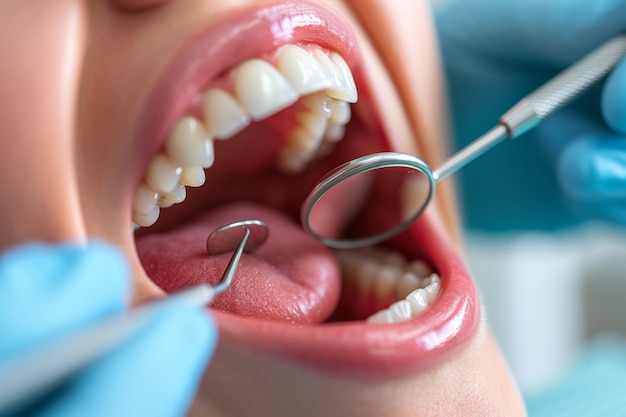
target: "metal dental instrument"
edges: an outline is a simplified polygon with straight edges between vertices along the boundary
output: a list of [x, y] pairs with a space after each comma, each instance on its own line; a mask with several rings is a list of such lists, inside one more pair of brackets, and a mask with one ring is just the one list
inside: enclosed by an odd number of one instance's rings
[[[626, 55], [626, 35], [620, 35], [607, 42], [527, 96], [515, 105], [500, 118], [498, 125], [450, 157], [438, 168], [433, 170], [421, 159], [410, 154], [386, 152], [364, 156], [343, 164], [326, 175], [309, 194], [301, 209], [301, 221], [306, 231], [327, 246], [346, 249], [370, 246], [391, 238], [408, 228], [422, 213], [433, 198], [437, 182], [444, 179], [507, 138], [513, 139], [534, 128], [544, 119], [570, 102], [608, 74]], [[357, 230], [348, 228], [341, 237], [337, 237], [338, 230], [326, 230], [330, 207], [338, 208], [337, 204], [324, 204], [329, 201], [343, 199], [346, 203], [343, 212], [350, 214], [355, 221], [364, 214], [355, 212], [358, 203], [367, 210], [373, 210], [377, 225], [367, 222]], [[388, 207], [381, 211], [382, 203]]]
[[7, 413], [27, 404], [29, 400], [36, 400], [63, 381], [67, 379], [126, 339], [149, 320], [153, 313], [164, 303], [183, 303], [198, 307], [209, 305], [215, 297], [228, 289], [236, 272], [239, 262], [244, 251], [251, 251], [263, 244], [269, 233], [266, 224], [259, 220], [248, 220], [229, 224], [212, 231], [206, 242], [207, 251], [212, 255], [216, 255], [234, 251], [221, 280], [215, 285], [201, 284], [190, 287], [173, 294], [162, 300], [133, 309], [129, 313], [104, 322], [82, 331], [73, 334], [45, 348], [28, 352], [10, 363], [0, 367], [0, 412]]

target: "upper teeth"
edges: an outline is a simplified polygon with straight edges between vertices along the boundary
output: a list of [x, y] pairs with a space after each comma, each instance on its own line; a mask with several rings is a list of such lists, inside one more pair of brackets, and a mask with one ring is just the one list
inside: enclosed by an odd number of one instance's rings
[[133, 221], [140, 226], [151, 226], [158, 218], [160, 209], [185, 200], [185, 186], [199, 187], [205, 180], [203, 169], [211, 167], [215, 159], [213, 141], [217, 139], [229, 139], [248, 126], [251, 122], [267, 118], [294, 104], [302, 96], [306, 96], [302, 101], [303, 110], [295, 115], [295, 126], [287, 133], [284, 146], [275, 162], [278, 168], [288, 172], [299, 172], [316, 156], [343, 137], [344, 125], [349, 122], [351, 115], [349, 104], [357, 101], [357, 92], [351, 72], [344, 59], [338, 54], [333, 52], [327, 53], [318, 48], [309, 51], [296, 45], [286, 45], [278, 53], [275, 65], [261, 59], [248, 59], [231, 70], [232, 92], [214, 87], [203, 93], [202, 101], [203, 120], [187, 115], [180, 118], [173, 126], [162, 150], [153, 157], [143, 181], [137, 190], [133, 208]]

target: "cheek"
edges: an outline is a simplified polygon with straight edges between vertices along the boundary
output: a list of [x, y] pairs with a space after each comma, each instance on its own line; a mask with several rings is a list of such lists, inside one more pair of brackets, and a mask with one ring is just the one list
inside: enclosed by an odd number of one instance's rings
[[[4, 197], [0, 215], [5, 223], [1, 224], [0, 247], [32, 239], [56, 240], [85, 238], [80, 223], [81, 218], [73, 176], [74, 110], [82, 57], [84, 34], [84, 16], [81, 3], [71, 0], [64, 0], [52, 3], [47, 1], [5, 2], [0, 3], [0, 17], [11, 16], [0, 25], [0, 52], [3, 58], [0, 70], [0, 138], [8, 144], [0, 154], [0, 187]], [[25, 219], [17, 224], [14, 219]]]

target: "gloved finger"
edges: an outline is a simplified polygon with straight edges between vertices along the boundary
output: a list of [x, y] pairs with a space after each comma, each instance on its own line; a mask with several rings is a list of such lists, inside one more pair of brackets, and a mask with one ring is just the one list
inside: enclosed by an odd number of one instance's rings
[[558, 163], [558, 177], [561, 186], [570, 199], [596, 204], [603, 204], [608, 207], [626, 199], [626, 138], [609, 134], [597, 136], [585, 136], [573, 141], [563, 152]]
[[149, 324], [111, 354], [94, 364], [69, 385], [56, 399], [46, 405], [41, 417], [124, 416], [178, 416], [183, 415], [195, 391], [207, 361], [214, 351], [216, 340], [215, 327], [205, 311], [177, 304], [169, 304], [160, 309]]
[[[578, 140], [584, 137], [590, 137], [611, 136], [612, 134], [610, 130], [602, 119], [602, 115], [599, 109], [600, 98], [588, 100], [585, 100], [577, 102], [564, 109], [553, 114], [536, 127], [534, 131], [529, 133], [529, 135], [536, 135], [540, 140], [536, 142], [540, 147], [541, 153], [546, 154], [556, 165], [567, 147], [572, 145]], [[523, 136], [516, 140], [524, 140]]]
[[608, 205], [606, 201], [600, 202], [594, 202], [577, 200], [575, 201], [570, 200], [569, 202], [571, 207], [578, 212], [587, 215], [591, 215], [594, 217], [603, 219], [607, 221], [621, 225], [626, 226], [626, 198], [622, 199], [615, 199]]
[[623, 60], [614, 70], [609, 76], [603, 89], [602, 100], [602, 109], [605, 120], [610, 127], [621, 133], [626, 134], [626, 60]]
[[52, 245], [33, 244], [6, 251], [0, 258], [0, 357], [43, 341], [61, 332], [69, 331], [93, 320], [123, 311], [130, 287], [128, 266], [120, 252], [103, 243], [90, 243], [83, 247], [73, 244]]
[[447, 3], [437, 14], [437, 25], [444, 41], [453, 40], [467, 48], [475, 48], [492, 56], [519, 59], [531, 59], [530, 63], [542, 62], [555, 64], [561, 67], [571, 63], [613, 36], [623, 32], [626, 27], [626, 3], [622, 0], [599, 0], [595, 1], [583, 0], [525, 0], [513, 1], [491, 0], [454, 0]]

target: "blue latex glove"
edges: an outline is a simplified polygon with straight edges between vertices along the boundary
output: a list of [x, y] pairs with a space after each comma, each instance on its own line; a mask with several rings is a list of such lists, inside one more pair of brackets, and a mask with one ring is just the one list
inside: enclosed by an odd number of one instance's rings
[[[508, 143], [503, 143], [462, 170], [461, 177], [467, 224], [470, 228], [491, 230], [516, 229], [558, 228], [599, 216], [626, 225], [626, 63], [622, 62], [605, 83], [541, 124], [536, 130]], [[622, 0], [451, 0], [437, 11], [436, 19], [450, 91], [455, 134], [460, 146], [468, 143], [496, 124], [499, 116], [518, 100], [551, 77], [615, 35], [626, 31], [626, 3]]]
[[[123, 343], [79, 373], [74, 379], [60, 386], [48, 397], [20, 412], [40, 417], [127, 416], [177, 416], [185, 413], [208, 359], [213, 352], [216, 340], [215, 328], [203, 310], [169, 304], [158, 310], [149, 322]], [[0, 364], [17, 356], [25, 349], [43, 345], [97, 321], [119, 314], [125, 309], [131, 286], [127, 263], [118, 251], [105, 244], [92, 243], [85, 247], [70, 245], [49, 246], [31, 245], [7, 251], [0, 258]], [[0, 415], [7, 415], [7, 410], [0, 410]]]

